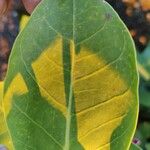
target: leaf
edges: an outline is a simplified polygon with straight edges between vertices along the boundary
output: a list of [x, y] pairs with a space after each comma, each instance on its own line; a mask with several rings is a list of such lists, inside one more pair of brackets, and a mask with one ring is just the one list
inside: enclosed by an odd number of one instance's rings
[[2, 93], [3, 89], [3, 82], [0, 82], [0, 149], [5, 150], [7, 148], [12, 149], [12, 148], [9, 135], [8, 132], [5, 120], [2, 106], [2, 101], [3, 93], [2, 95], [3, 91]]
[[129, 33], [127, 29], [113, 9], [105, 1], [99, 0], [88, 1], [82, 0], [43, 0], [32, 15], [27, 25], [17, 39], [12, 51], [9, 63], [9, 67], [4, 88], [4, 108], [7, 122], [15, 150], [24, 150], [28, 149], [45, 150], [99, 150], [114, 150], [118, 149], [125, 150], [129, 149], [134, 133], [136, 126], [138, 111], [137, 89], [138, 79], [135, 58], [135, 49]]
[[145, 50], [144, 49], [143, 53], [139, 54], [138, 57], [138, 69], [141, 76], [140, 89], [139, 91], [140, 103], [141, 104], [146, 107], [150, 107], [150, 98], [149, 100], [150, 94], [150, 43]]
[[134, 144], [131, 144], [130, 150], [142, 150], [140, 147]]
[[20, 31], [22, 31], [25, 27], [28, 22], [28, 21], [30, 17], [26, 15], [22, 15], [20, 22]]
[[150, 150], [150, 143], [147, 143], [145, 147], [146, 147], [146, 150]]
[[149, 60], [150, 56], [150, 44], [148, 44], [148, 45], [144, 51], [140, 54], [138, 55], [138, 59], [139, 63], [138, 64], [138, 68], [140, 73], [144, 80], [145, 78], [146, 81], [150, 80], [150, 58]]
[[149, 136], [150, 130], [150, 123], [146, 122], [142, 123], [141, 123], [139, 127], [138, 127], [143, 137], [146, 141], [148, 140], [150, 135]]
[[146, 82], [141, 79], [139, 91], [140, 103], [141, 105], [146, 107], [149, 108], [150, 106], [150, 98], [149, 100], [150, 95], [150, 91], [149, 86], [150, 88], [150, 83], [148, 82]]
[[3, 93], [3, 82], [0, 81], [0, 103], [2, 101]]

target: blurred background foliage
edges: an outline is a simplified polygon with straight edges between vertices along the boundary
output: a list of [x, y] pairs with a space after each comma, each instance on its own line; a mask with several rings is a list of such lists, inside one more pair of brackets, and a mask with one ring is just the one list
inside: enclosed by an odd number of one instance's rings
[[[137, 57], [138, 63], [137, 63], [140, 76], [139, 98], [140, 100], [140, 111], [138, 124], [136, 133], [133, 142], [143, 148], [143, 150], [150, 150], [150, 0], [106, 0], [117, 12], [128, 28], [135, 42], [137, 53]], [[0, 80], [4, 79], [7, 69], [7, 65], [10, 52], [15, 39], [19, 32], [25, 25], [28, 19], [28, 15], [23, 6], [20, 0], [13, 0], [11, 6], [7, 14], [0, 17]]]

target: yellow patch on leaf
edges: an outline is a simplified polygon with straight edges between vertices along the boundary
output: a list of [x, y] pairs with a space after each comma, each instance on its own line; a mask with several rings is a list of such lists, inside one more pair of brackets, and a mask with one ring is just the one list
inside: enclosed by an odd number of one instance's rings
[[19, 72], [12, 81], [7, 90], [7, 91], [4, 96], [3, 105], [5, 113], [6, 118], [11, 108], [12, 103], [10, 102], [12, 102], [12, 98], [14, 94], [18, 95], [22, 95], [28, 92], [28, 90], [24, 80], [21, 74]]
[[0, 143], [5, 145], [9, 150], [13, 149], [12, 146], [12, 145], [8, 131], [7, 126], [5, 121], [4, 112], [2, 106], [3, 92], [3, 82], [0, 82]]
[[66, 109], [67, 111], [66, 105], [66, 101], [64, 84], [63, 61], [63, 54], [62, 49], [63, 51], [62, 38], [60, 37], [56, 39], [47, 49], [43, 50], [43, 52], [40, 56], [36, 61], [32, 63], [32, 67], [34, 71], [36, 79], [40, 89], [41, 95], [46, 98], [51, 105], [62, 112], [65, 117], [66, 115]]
[[109, 150], [110, 148], [111, 137], [113, 132], [121, 123], [123, 118], [127, 115], [127, 111], [129, 107], [128, 99], [133, 99], [132, 94], [130, 88], [124, 81], [117, 71], [115, 71], [111, 65], [112, 65], [120, 59], [121, 55], [119, 55], [116, 59], [109, 63], [95, 53], [90, 52], [88, 49], [83, 47], [78, 55], [76, 55], [75, 61], [74, 76], [75, 76], [74, 87], [77, 118], [77, 122], [78, 140], [83, 146], [86, 150], [92, 150], [101, 149], [103, 145], [107, 145], [106, 149]]

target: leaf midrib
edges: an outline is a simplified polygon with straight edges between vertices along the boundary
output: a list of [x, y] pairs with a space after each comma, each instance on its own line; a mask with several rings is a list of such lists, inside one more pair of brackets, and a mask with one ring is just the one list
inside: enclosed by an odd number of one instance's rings
[[71, 72], [70, 77], [71, 75], [70, 85], [69, 96], [69, 100], [67, 108], [66, 124], [66, 128], [65, 141], [64, 150], [69, 150], [70, 148], [70, 135], [71, 121], [71, 117], [73, 98], [73, 77], [74, 65], [75, 61], [74, 63], [75, 49], [75, 43], [74, 45], [75, 39], [75, 0], [73, 0], [72, 3], [72, 14], [73, 20], [72, 18], [73, 24], [72, 22], [73, 28], [72, 26], [73, 31], [72, 29], [73, 39], [73, 47], [70, 52], [71, 62]]

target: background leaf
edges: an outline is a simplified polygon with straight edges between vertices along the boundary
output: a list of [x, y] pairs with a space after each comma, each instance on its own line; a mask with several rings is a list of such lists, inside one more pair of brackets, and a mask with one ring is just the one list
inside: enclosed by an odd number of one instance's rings
[[150, 58], [149, 60], [150, 56], [150, 44], [149, 44], [146, 49], [142, 53], [138, 55], [138, 59], [139, 63], [138, 65], [140, 76], [141, 74], [140, 87], [139, 91], [140, 99], [140, 103], [143, 105], [141, 106], [150, 107], [150, 98], [149, 100], [150, 94], [150, 85], [149, 87], [150, 83]]
[[21, 17], [20, 24], [20, 31], [22, 31], [25, 27], [30, 17], [26, 15], [24, 15]]
[[144, 149], [149, 150], [149, 146], [150, 142], [149, 143], [150, 133], [149, 135], [150, 131], [150, 123], [145, 121], [145, 122], [140, 123], [136, 132], [135, 137], [137, 139], [138, 139], [140, 146], [141, 147]]
[[143, 74], [141, 70], [140, 72], [140, 68], [139, 71], [145, 80], [150, 80], [150, 58], [149, 60], [150, 56], [150, 43], [145, 50], [144, 49], [144, 53], [143, 51], [139, 56], [138, 54], [138, 59], [141, 66], [142, 68], [143, 66], [143, 71], [144, 69], [147, 75], [143, 75], [144, 73]]
[[130, 150], [142, 150], [140, 147], [134, 144], [131, 144]]

